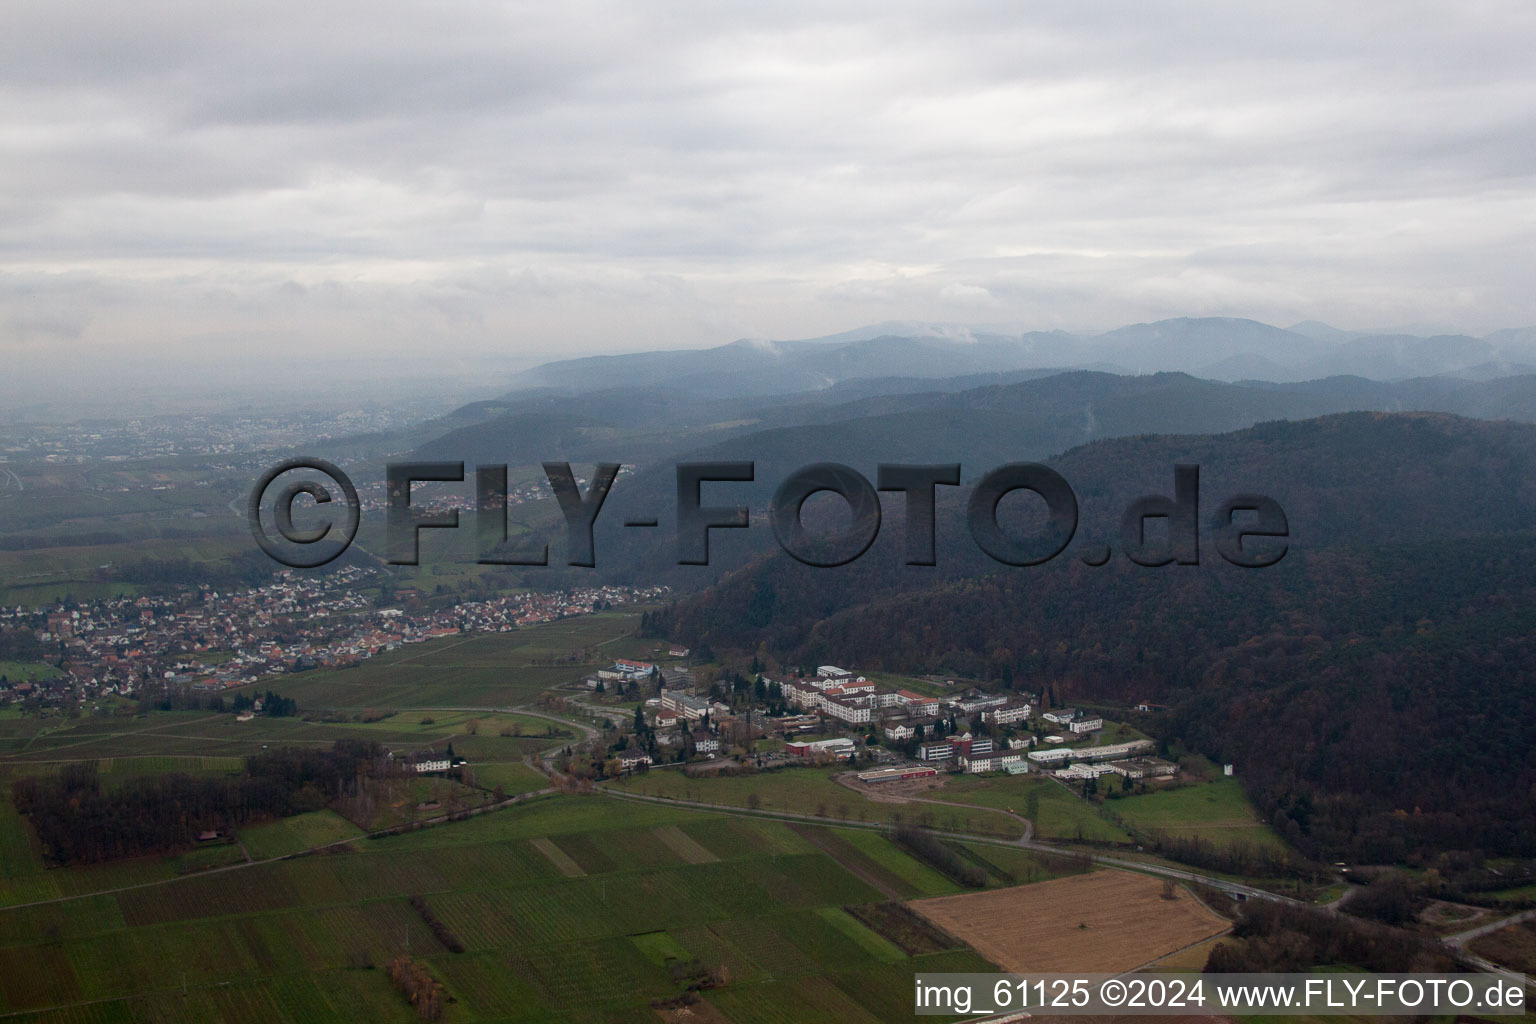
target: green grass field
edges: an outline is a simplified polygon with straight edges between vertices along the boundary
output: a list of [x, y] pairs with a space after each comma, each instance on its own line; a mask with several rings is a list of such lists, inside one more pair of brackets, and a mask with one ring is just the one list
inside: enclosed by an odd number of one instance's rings
[[1221, 777], [1213, 781], [1156, 790], [1143, 794], [1107, 801], [1104, 806], [1134, 828], [1164, 833], [1178, 838], [1199, 838], [1220, 846], [1242, 843], [1283, 851], [1286, 845], [1256, 813], [1237, 779]]
[[322, 810], [241, 829], [238, 837], [253, 859], [259, 860], [289, 855], [330, 843], [359, 837], [363, 833], [358, 827], [330, 810]]
[[62, 672], [54, 666], [36, 662], [20, 662], [0, 660], [0, 677], [4, 677], [9, 683], [46, 680], [58, 677]]
[[1512, 902], [1536, 899], [1536, 884], [1532, 884], [1498, 891], [1487, 894], [1488, 898], [1496, 902]]
[[535, 791], [545, 788], [550, 784], [548, 778], [541, 773], [521, 763], [487, 763], [475, 762], [472, 767], [477, 783], [482, 786], [494, 789], [499, 784], [507, 794], [512, 794]]

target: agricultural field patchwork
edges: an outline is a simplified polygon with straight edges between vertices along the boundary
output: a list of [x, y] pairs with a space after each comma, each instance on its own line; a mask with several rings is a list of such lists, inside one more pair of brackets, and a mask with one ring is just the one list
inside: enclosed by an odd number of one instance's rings
[[[0, 1011], [22, 1020], [407, 1021], [414, 1013], [384, 979], [382, 965], [407, 950], [454, 998], [445, 1021], [657, 1020], [648, 1003], [677, 998], [689, 978], [710, 974], [719, 985], [701, 992], [717, 1021], [880, 1021], [908, 1011], [913, 970], [986, 970], [987, 961], [950, 939], [911, 950], [859, 914], [885, 896], [787, 825], [593, 796], [550, 796], [463, 821], [380, 838], [363, 838], [329, 811], [244, 830], [253, 857], [278, 856], [335, 838], [351, 840], [324, 852], [204, 873], [171, 876], [155, 858], [79, 869], [44, 869], [15, 810], [0, 813]], [[850, 830], [838, 832], [836, 846], [880, 865], [891, 878], [922, 879], [925, 871], [882, 837]], [[431, 927], [409, 899], [421, 896], [446, 932]], [[445, 933], [465, 949], [451, 953]], [[144, 964], [176, 964], [171, 972]]]

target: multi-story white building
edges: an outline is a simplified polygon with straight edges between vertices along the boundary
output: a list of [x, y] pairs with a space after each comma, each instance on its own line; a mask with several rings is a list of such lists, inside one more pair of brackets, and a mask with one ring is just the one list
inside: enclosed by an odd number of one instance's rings
[[1141, 757], [1107, 763], [1106, 767], [1130, 779], [1135, 780], [1158, 777], [1168, 777], [1177, 773], [1178, 765], [1156, 757]]
[[1009, 725], [1028, 720], [1032, 714], [1032, 709], [1029, 703], [1024, 701], [1009, 701], [1001, 705], [986, 709], [982, 715], [983, 719], [998, 725]]
[[999, 706], [1007, 702], [1008, 697], [998, 694], [988, 694], [977, 691], [972, 691], [953, 701], [954, 706], [960, 711], [969, 714], [989, 708]]
[[854, 725], [868, 724], [872, 719], [872, 712], [869, 707], [845, 698], [833, 697], [824, 697], [822, 711], [829, 716]]
[[898, 690], [895, 694], [898, 703], [905, 705], [913, 715], [928, 716], [937, 715], [939, 710], [939, 702], [938, 698], [923, 695], [907, 690]]
[[1095, 779], [1106, 774], [1116, 774], [1116, 770], [1107, 764], [1074, 763], [1067, 767], [1055, 771], [1054, 775], [1059, 778], [1077, 780]]
[[969, 773], [978, 774], [987, 772], [1004, 770], [1010, 766], [1023, 763], [1023, 755], [1019, 753], [997, 753], [975, 754], [963, 756], [959, 759], [960, 765]]
[[681, 690], [665, 690], [661, 697], [661, 707], [674, 712], [690, 720], [698, 720], [710, 711], [710, 706], [708, 701]]

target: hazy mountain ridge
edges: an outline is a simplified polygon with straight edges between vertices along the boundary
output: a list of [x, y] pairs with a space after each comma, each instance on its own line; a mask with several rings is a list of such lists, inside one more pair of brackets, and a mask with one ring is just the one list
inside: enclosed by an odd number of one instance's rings
[[1300, 381], [1344, 374], [1387, 380], [1452, 373], [1484, 365], [1519, 367], [1536, 364], [1536, 328], [1505, 329], [1480, 338], [1463, 335], [1426, 336], [1342, 331], [1310, 321], [1286, 330], [1245, 318], [1175, 318], [1121, 327], [1094, 336], [1060, 331], [1003, 333], [935, 325], [879, 325], [894, 331], [869, 337], [857, 331], [806, 341], [740, 341], [710, 349], [597, 356], [548, 363], [524, 372], [518, 379], [525, 386], [587, 391], [617, 386], [668, 385], [711, 394], [744, 396], [810, 390], [861, 377], [939, 377], [1045, 368], [1085, 368], [1127, 373], [1179, 371], [1222, 380], [1259, 379]]

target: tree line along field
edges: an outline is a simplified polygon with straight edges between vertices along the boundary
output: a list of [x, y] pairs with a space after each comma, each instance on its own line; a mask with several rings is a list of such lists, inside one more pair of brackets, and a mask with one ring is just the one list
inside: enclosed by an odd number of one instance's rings
[[[354, 839], [330, 852], [146, 884], [126, 862], [91, 873], [99, 892], [22, 907], [20, 897], [47, 898], [28, 878], [73, 875], [77, 869], [43, 870], [14, 811], [0, 815], [0, 848], [5, 864], [0, 915], [0, 1012], [25, 1021], [409, 1021], [415, 1014], [384, 978], [383, 963], [406, 950], [447, 987], [449, 1021], [655, 1021], [649, 1002], [679, 995], [680, 957], [721, 973], [726, 982], [703, 997], [735, 1024], [890, 1020], [909, 1014], [913, 971], [983, 971], [988, 962], [959, 945], [908, 953], [898, 933], [885, 934], [841, 908], [880, 907], [888, 897], [787, 824], [598, 797], [551, 796], [453, 824], [377, 839]], [[840, 855], [851, 850], [905, 883], [913, 896], [953, 893], [954, 887], [875, 832], [826, 829]], [[289, 835], [261, 834], [259, 844], [277, 852], [303, 837], [330, 840], [341, 826], [319, 817], [285, 822]], [[454, 954], [409, 900], [417, 895], [465, 951]], [[546, 843], [580, 871], [569, 875], [539, 848]]]

